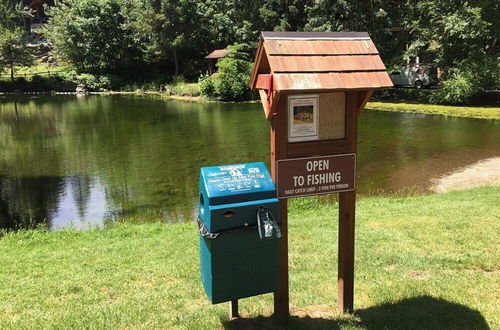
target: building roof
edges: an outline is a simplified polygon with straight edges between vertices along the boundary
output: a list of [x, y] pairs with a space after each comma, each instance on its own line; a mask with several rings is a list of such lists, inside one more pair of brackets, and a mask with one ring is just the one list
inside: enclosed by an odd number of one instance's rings
[[334, 90], [375, 89], [393, 86], [377, 49], [366, 32], [262, 32], [251, 80], [251, 87], [255, 89], [269, 89], [269, 81], [272, 81], [272, 89], [276, 91]]
[[227, 49], [216, 49], [205, 57], [205, 59], [216, 59], [224, 57], [229, 53], [229, 50]]

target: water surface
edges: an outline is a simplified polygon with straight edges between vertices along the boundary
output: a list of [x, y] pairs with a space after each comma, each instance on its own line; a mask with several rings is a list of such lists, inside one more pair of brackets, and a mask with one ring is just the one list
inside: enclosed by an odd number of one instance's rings
[[[104, 218], [138, 214], [138, 221], [147, 221], [149, 213], [154, 218], [162, 217], [169, 222], [181, 222], [194, 220], [198, 189], [198, 173], [201, 166], [257, 161], [269, 162], [269, 124], [265, 119], [260, 104], [206, 104], [166, 101], [149, 97], [125, 96], [50, 96], [12, 97], [2, 96], [0, 100], [0, 228], [30, 227], [45, 222], [52, 230], [67, 226], [84, 227], [101, 224]], [[357, 186], [359, 194], [403, 194], [411, 192], [426, 192], [434, 178], [484, 158], [500, 155], [500, 121], [454, 118], [439, 116], [365, 111], [361, 117], [359, 127], [358, 166]]]

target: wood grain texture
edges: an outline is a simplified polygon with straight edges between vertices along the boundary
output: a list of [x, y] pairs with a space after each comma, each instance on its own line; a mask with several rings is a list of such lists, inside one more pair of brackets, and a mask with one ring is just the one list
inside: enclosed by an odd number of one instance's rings
[[354, 302], [354, 258], [355, 222], [355, 191], [345, 192], [339, 193], [339, 212], [338, 265], [338, 309], [342, 312], [349, 312], [353, 310]]
[[267, 89], [269, 86], [269, 80], [271, 76], [271, 74], [259, 74], [257, 77], [255, 86], [253, 87], [256, 89]]
[[268, 55], [345, 55], [380, 54], [371, 40], [265, 40], [264, 46]]
[[269, 56], [268, 58], [272, 71], [276, 73], [283, 72], [294, 72], [298, 73], [303, 72], [331, 72], [354, 71], [363, 71], [384, 70], [386, 69], [384, 64], [378, 55], [343, 55], [337, 56], [329, 55], [307, 56], [298, 56], [300, 55], [286, 56], [279, 55], [277, 56]]
[[[339, 193], [339, 227], [338, 250], [338, 307], [341, 312], [349, 312], [353, 310], [354, 302], [354, 263], [355, 241], [355, 213], [356, 191], [352, 191]], [[349, 152], [356, 153], [357, 149], [357, 127], [358, 123], [357, 116], [359, 108], [359, 93], [350, 92], [346, 94], [346, 112], [352, 116], [346, 122], [347, 133], [350, 138], [349, 143]]]
[[[279, 323], [286, 323], [289, 319], [289, 287], [288, 264], [288, 222], [287, 199], [280, 199], [279, 204], [281, 222], [280, 227], [282, 235], [279, 245], [279, 260], [278, 289], [274, 293], [274, 315]], [[271, 174], [274, 182], [276, 183], [277, 173], [277, 160], [288, 158], [287, 149], [288, 132], [287, 128], [288, 122], [287, 110], [288, 98], [282, 95], [276, 102], [277, 111], [276, 115], [271, 117], [271, 130], [270, 134], [271, 154]]]
[[283, 91], [306, 90], [342, 90], [365, 89], [373, 89], [385, 87], [393, 87], [392, 83], [388, 75], [385, 71], [374, 71], [370, 72], [353, 72], [331, 73], [275, 73], [273, 77], [277, 90]]
[[269, 119], [271, 115], [271, 113], [270, 104], [269, 104], [266, 91], [262, 90], [259, 90], [259, 94], [263, 108], [266, 118], [267, 119]]

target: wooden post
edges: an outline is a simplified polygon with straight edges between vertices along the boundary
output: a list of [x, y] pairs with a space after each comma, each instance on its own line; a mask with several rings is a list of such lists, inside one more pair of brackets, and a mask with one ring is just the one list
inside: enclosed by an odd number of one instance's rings
[[[274, 295], [274, 315], [279, 323], [287, 323], [289, 318], [289, 286], [288, 263], [288, 220], [287, 199], [280, 199], [279, 204], [280, 220], [281, 224], [280, 227], [282, 235], [279, 245], [279, 259], [278, 288]], [[278, 102], [276, 114], [271, 119], [271, 132], [270, 136], [271, 152], [271, 172], [273, 180], [276, 184], [277, 172], [277, 161], [281, 159], [287, 159], [288, 132], [287, 127], [287, 113], [286, 108], [288, 100], [286, 96], [281, 96]]]
[[[354, 189], [353, 191], [343, 192], [339, 193], [339, 223], [338, 246], [338, 307], [340, 311], [345, 312], [353, 311], [354, 283], [355, 222], [355, 199], [356, 193]], [[357, 149], [357, 126], [359, 110], [360, 106], [359, 102], [363, 102], [365, 98], [363, 96], [362, 101], [358, 101], [358, 94], [354, 92], [346, 93], [346, 113], [348, 114], [346, 122], [346, 130], [350, 136], [348, 149], [349, 152], [356, 153]]]
[[229, 312], [229, 316], [230, 320], [237, 318], [239, 318], [238, 305], [238, 300], [236, 299], [237, 300], [232, 300], [230, 301]]
[[287, 199], [280, 199], [279, 203], [282, 238], [280, 240], [279, 255], [278, 289], [274, 294], [274, 313], [278, 322], [281, 323], [287, 323], [289, 319], [289, 287], [288, 264], [288, 222]]
[[354, 280], [354, 239], [355, 235], [354, 231], [355, 225], [355, 191], [351, 191], [347, 192], [343, 192], [339, 194], [339, 209], [338, 264], [338, 307], [341, 312], [349, 312], [353, 310]]

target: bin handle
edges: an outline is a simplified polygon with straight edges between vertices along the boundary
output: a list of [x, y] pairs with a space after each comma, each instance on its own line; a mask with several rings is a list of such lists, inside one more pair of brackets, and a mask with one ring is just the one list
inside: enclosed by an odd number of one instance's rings
[[281, 232], [279, 226], [273, 217], [269, 209], [261, 205], [257, 211], [257, 218], [258, 230], [260, 239], [269, 239], [273, 238], [273, 234], [275, 234], [276, 238], [281, 238]]

